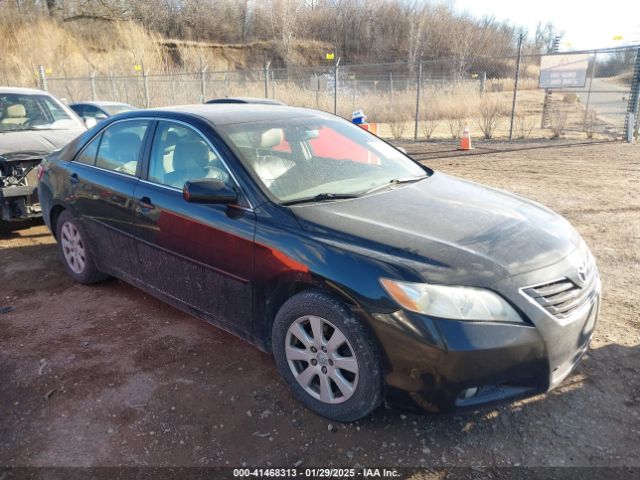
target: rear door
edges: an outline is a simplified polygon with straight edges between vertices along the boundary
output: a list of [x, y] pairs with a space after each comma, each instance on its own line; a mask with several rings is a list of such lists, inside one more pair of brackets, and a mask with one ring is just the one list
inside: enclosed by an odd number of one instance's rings
[[253, 274], [253, 245], [255, 226], [255, 214], [242, 195], [238, 205], [215, 205], [188, 203], [182, 197], [182, 187], [186, 181], [202, 178], [219, 178], [240, 190], [232, 174], [211, 142], [201, 133], [185, 123], [166, 120], [159, 120], [150, 149], [147, 178], [140, 181], [135, 190], [135, 211], [137, 227], [138, 249], [144, 281], [150, 287], [171, 301], [198, 312], [233, 331], [246, 335], [251, 330], [252, 294], [250, 281]]
[[137, 176], [141, 166], [140, 161], [152, 120], [146, 119], [128, 119], [113, 123], [91, 140], [69, 165], [69, 191], [71, 195], [71, 203], [87, 234], [100, 269], [125, 279], [140, 280], [141, 272], [134, 235], [134, 190], [139, 180]]

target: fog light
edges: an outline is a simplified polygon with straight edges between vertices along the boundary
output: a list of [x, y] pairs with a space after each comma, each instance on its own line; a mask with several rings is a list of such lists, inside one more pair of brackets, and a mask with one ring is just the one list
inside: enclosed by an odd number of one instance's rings
[[464, 390], [460, 393], [459, 398], [464, 399], [468, 399], [474, 396], [478, 393], [478, 389], [477, 387], [473, 387]]

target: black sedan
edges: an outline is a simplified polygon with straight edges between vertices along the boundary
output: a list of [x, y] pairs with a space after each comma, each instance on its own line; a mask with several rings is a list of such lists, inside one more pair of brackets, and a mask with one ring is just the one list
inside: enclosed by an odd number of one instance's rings
[[131, 112], [110, 118], [42, 162], [39, 189], [45, 220], [57, 239], [66, 270], [76, 281], [90, 285], [112, 275], [241, 337], [274, 356], [279, 370], [297, 398], [320, 415], [346, 422], [365, 416], [383, 402], [433, 411], [445, 411], [544, 392], [561, 382], [572, 370], [588, 347], [599, 308], [600, 282], [592, 254], [575, 230], [561, 217], [535, 202], [436, 172], [416, 162], [387, 143], [351, 123], [322, 112], [283, 106], [220, 104]]

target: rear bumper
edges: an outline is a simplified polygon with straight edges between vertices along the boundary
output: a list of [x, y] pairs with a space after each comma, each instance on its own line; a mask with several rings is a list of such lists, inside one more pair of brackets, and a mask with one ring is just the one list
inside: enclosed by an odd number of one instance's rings
[[472, 408], [501, 401], [531, 396], [545, 392], [560, 384], [573, 370], [588, 349], [592, 333], [597, 320], [599, 296], [599, 290], [592, 302], [568, 324], [554, 328], [536, 326], [534, 322], [520, 325], [502, 323], [472, 322], [438, 319], [400, 310], [392, 314], [373, 315], [370, 320], [384, 352], [387, 392], [387, 402], [400, 408], [425, 410], [429, 412], [447, 412]]

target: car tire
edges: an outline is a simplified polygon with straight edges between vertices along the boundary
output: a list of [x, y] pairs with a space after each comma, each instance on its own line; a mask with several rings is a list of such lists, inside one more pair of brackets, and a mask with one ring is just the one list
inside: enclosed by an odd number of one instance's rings
[[277, 367], [286, 382], [292, 390], [295, 397], [311, 410], [327, 418], [342, 422], [350, 422], [366, 416], [381, 404], [383, 391], [382, 371], [376, 340], [340, 300], [324, 292], [314, 289], [304, 291], [287, 300], [277, 313], [272, 330], [272, 347]]
[[59, 216], [56, 223], [56, 236], [62, 261], [67, 272], [76, 282], [84, 284], [92, 284], [105, 280], [108, 276], [96, 268], [85, 234], [76, 218], [69, 212], [65, 210]]

